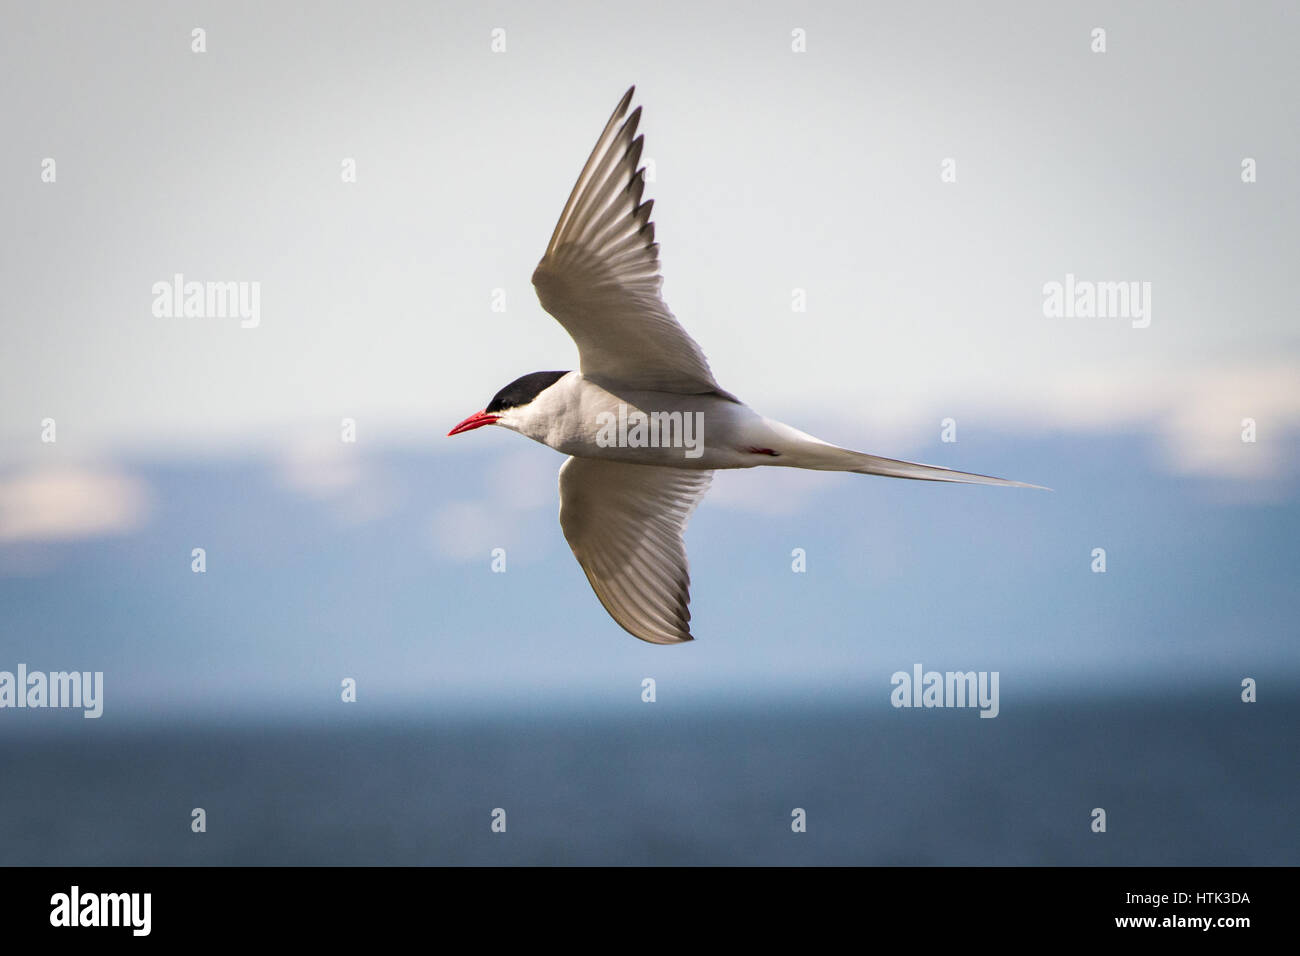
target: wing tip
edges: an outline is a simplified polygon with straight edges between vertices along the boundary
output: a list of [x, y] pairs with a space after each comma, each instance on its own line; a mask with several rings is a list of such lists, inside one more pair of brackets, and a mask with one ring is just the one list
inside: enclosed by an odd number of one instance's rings
[[664, 646], [693, 642], [695, 638], [690, 632], [688, 628], [674, 628], [671, 632], [646, 629], [634, 629], [633, 625], [638, 622], [621, 620], [606, 604], [606, 609], [612, 619], [626, 632], [639, 640], [653, 645]]
[[621, 99], [615, 111], [615, 115], [620, 115], [625, 112], [633, 97], [635, 92], [636, 87], [633, 83], [627, 90]]
[[679, 634], [674, 636], [670, 639], [649, 639], [635, 634], [633, 635], [639, 637], [644, 641], [662, 646], [669, 646], [694, 642], [695, 638], [687, 631], [684, 635]]

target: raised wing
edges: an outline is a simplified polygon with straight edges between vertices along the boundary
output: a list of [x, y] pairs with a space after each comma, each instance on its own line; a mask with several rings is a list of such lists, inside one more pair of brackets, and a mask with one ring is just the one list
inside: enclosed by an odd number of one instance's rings
[[546, 251], [532, 278], [540, 303], [571, 335], [579, 349], [581, 373], [600, 382], [640, 389], [692, 394], [720, 391], [702, 351], [676, 320], [659, 294], [662, 283], [651, 215], [653, 200], [641, 203], [645, 169], [637, 169], [644, 137], [636, 135], [641, 109], [626, 115], [635, 87], [629, 89], [608, 121], [565, 206]]
[[682, 534], [690, 516], [709, 486], [713, 472], [570, 457], [559, 470], [560, 526], [597, 596], [613, 619], [631, 634], [649, 643], [668, 644], [693, 640], [689, 627], [689, 572]]

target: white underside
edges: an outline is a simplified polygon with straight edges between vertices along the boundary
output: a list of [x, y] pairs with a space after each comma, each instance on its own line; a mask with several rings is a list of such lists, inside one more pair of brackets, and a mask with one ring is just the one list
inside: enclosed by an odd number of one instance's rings
[[[912, 479], [1025, 487], [1024, 483], [876, 456], [841, 448], [785, 424], [760, 415], [748, 406], [711, 394], [694, 395], [623, 389], [609, 383], [601, 384], [573, 370], [525, 407], [506, 411], [497, 423], [573, 457], [698, 470], [730, 469], [769, 466], [863, 473]], [[638, 435], [634, 424], [641, 418], [645, 421], [673, 427], [644, 430]]]

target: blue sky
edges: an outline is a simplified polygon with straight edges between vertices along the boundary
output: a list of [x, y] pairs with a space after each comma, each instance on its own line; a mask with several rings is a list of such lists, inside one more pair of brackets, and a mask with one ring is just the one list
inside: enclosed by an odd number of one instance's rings
[[[261, 708], [335, 699], [343, 675], [373, 701], [501, 707], [532, 695], [616, 701], [646, 675], [680, 695], [888, 693], [888, 674], [914, 664], [1003, 671], [1004, 695], [1067, 686], [1089, 693], [1207, 681], [1231, 693], [1245, 675], [1294, 679], [1300, 423], [1300, 343], [1296, 337], [1295, 10], [1279, 3], [1221, 16], [1175, 4], [870, 9], [852, 4], [747, 7], [745, 18], [672, 2], [584, 17], [513, 3], [482, 12], [399, 3], [362, 25], [349, 4], [297, 12], [249, 3], [195, 12], [24, 7], [1, 39], [7, 138], [0, 179], [13, 226], [0, 236], [6, 304], [0, 353], [0, 665], [105, 670], [111, 708]], [[527, 280], [601, 123], [629, 83], [638, 83], [668, 302], [709, 355], [721, 383], [763, 412], [847, 447], [1050, 485], [1053, 493], [951, 487], [769, 469], [720, 476], [689, 529], [697, 642], [685, 648], [648, 648], [616, 628], [592, 596], [555, 523], [555, 453], [489, 429], [447, 441], [445, 431], [522, 372], [574, 365], [572, 343], [536, 303]], [[153, 284], [174, 276], [261, 284], [261, 323], [152, 315]], [[1043, 287], [1066, 279], [1151, 283], [1151, 320], [1046, 317]], [[207, 574], [189, 572], [191, 548], [207, 548]], [[341, 419], [357, 421], [357, 444], [339, 442]], [[808, 552], [807, 574], [790, 571], [792, 548]], [[1107, 573], [1089, 570], [1094, 547], [1107, 549]], [[494, 547], [508, 553], [506, 574], [489, 570]], [[191, 52], [194, 27], [207, 30], [207, 52]], [[939, 442], [945, 418], [956, 421], [957, 443]], [[490, 52], [495, 27], [506, 29], [507, 52]], [[1107, 29], [1106, 53], [1089, 47], [1097, 26]]]

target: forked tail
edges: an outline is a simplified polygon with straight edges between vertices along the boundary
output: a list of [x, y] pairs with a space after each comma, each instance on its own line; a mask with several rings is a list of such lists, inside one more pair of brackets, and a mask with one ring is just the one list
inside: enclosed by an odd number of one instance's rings
[[890, 459], [842, 449], [837, 449], [851, 457], [848, 461], [857, 465], [843, 469], [854, 473], [869, 474], [908, 479], [1030, 488], [1044, 490], [1051, 490], [1043, 486], [990, 476], [962, 472], [938, 466]]
[[1030, 488], [1052, 490], [1042, 486], [990, 476], [962, 472], [942, 467], [875, 456], [835, 446], [784, 424], [768, 419], [763, 422], [774, 438], [779, 436], [779, 456], [771, 464], [818, 470], [838, 471], [919, 480]]

